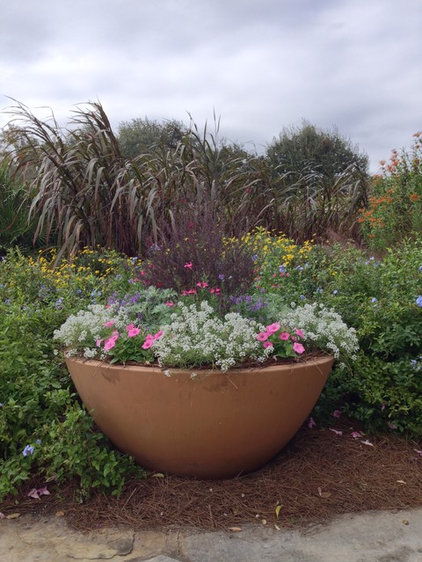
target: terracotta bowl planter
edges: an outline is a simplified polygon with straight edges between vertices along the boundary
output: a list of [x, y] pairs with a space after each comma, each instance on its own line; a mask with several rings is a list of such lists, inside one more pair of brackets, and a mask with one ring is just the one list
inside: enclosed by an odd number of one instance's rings
[[112, 365], [98, 361], [68, 358], [66, 362], [77, 391], [99, 427], [122, 452], [130, 453], [142, 467], [162, 472], [206, 478], [225, 478], [254, 470], [262, 466], [281, 450], [298, 430], [314, 406], [331, 370], [333, 359], [327, 356], [310, 359], [304, 362], [249, 369], [235, 369], [225, 374], [219, 371], [200, 370], [193, 376], [194, 370], [170, 369], [171, 376], [166, 376], [162, 369], [138, 365]]

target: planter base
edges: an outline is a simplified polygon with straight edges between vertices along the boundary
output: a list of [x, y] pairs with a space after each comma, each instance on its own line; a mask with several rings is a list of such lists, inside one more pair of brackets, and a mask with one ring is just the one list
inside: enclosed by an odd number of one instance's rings
[[332, 367], [333, 359], [329, 356], [310, 359], [304, 362], [249, 369], [237, 369], [224, 373], [216, 371], [170, 369], [171, 376], [166, 376], [161, 369], [139, 365], [118, 366], [96, 361], [73, 358], [66, 359], [68, 368], [79, 395], [98, 426], [120, 450], [133, 456], [140, 465], [151, 470], [208, 479], [231, 477], [260, 468], [283, 448], [298, 430], [315, 405]]

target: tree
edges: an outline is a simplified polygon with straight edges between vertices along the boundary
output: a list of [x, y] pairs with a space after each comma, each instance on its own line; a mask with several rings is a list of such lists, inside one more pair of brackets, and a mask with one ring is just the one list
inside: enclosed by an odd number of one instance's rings
[[300, 129], [291, 128], [283, 130], [278, 139], [274, 139], [267, 149], [267, 156], [270, 160], [277, 175], [286, 174], [290, 175], [292, 181], [303, 175], [312, 173], [319, 177], [323, 176], [327, 181], [332, 181], [335, 176], [353, 168], [358, 174], [367, 174], [368, 166], [368, 157], [358, 152], [349, 141], [341, 137], [335, 129], [331, 132], [319, 129], [305, 121]]
[[300, 129], [286, 129], [267, 148], [266, 159], [271, 170], [278, 204], [276, 212], [278, 227], [296, 239], [310, 238], [314, 235], [324, 237], [329, 231], [348, 236], [356, 237], [356, 214], [359, 208], [366, 206], [368, 187], [368, 157], [358, 152], [349, 141], [341, 137], [337, 131], [329, 132], [318, 129], [305, 121]]
[[134, 158], [142, 154], [150, 154], [160, 148], [174, 149], [186, 133], [186, 129], [183, 123], [173, 119], [161, 123], [156, 120], [151, 120], [146, 117], [144, 118], [135, 118], [129, 121], [124, 121], [120, 123], [118, 130], [118, 140], [123, 156], [129, 159]]

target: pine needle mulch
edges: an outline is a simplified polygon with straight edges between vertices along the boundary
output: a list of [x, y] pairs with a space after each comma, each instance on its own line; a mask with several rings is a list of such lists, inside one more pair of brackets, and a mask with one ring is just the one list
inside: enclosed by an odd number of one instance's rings
[[[422, 506], [422, 441], [412, 441], [392, 435], [353, 437], [351, 432], [359, 430], [355, 422], [337, 421], [331, 429], [309, 429], [305, 425], [279, 455], [259, 471], [228, 480], [201, 481], [190, 478], [152, 474], [146, 479], [127, 482], [121, 496], [117, 498], [95, 491], [89, 500], [82, 504], [75, 502], [75, 483], [60, 488], [49, 485], [51, 495], [35, 500], [27, 497], [26, 488], [20, 497], [1, 504], [0, 509], [5, 515], [13, 512], [63, 516], [72, 527], [85, 531], [105, 526], [125, 525], [137, 530], [146, 529], [163, 529], [187, 527], [205, 530], [221, 530], [252, 523], [281, 527], [296, 527], [314, 523], [321, 523], [336, 515], [373, 510], [396, 510]], [[30, 487], [44, 484], [31, 482]]]

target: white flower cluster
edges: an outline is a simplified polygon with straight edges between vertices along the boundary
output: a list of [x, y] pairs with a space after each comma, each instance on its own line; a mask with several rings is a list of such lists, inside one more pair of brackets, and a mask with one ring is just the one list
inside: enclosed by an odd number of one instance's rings
[[101, 337], [101, 333], [104, 329], [104, 324], [113, 317], [113, 310], [102, 305], [96, 304], [88, 306], [87, 310], [83, 310], [74, 315], [69, 316], [63, 325], [59, 329], [54, 331], [53, 338], [64, 345], [64, 347], [68, 348], [67, 355], [78, 355], [82, 353], [85, 358], [92, 358], [99, 355], [99, 351], [95, 346], [95, 341]]
[[186, 306], [180, 303], [180, 309], [178, 313], [171, 316], [172, 323], [163, 328], [164, 334], [162, 338], [154, 343], [153, 350], [161, 366], [186, 367], [206, 365], [216, 366], [225, 371], [237, 364], [249, 359], [263, 362], [271, 351], [264, 350], [261, 343], [257, 340], [256, 334], [264, 328], [253, 320], [247, 319], [236, 313], [226, 314], [223, 320], [216, 318], [213, 309], [206, 301], [202, 301], [199, 308], [194, 305]]
[[300, 328], [304, 333], [304, 340], [310, 343], [314, 347], [326, 351], [331, 354], [337, 359], [346, 356], [353, 360], [356, 359], [356, 353], [358, 350], [358, 340], [355, 328], [349, 328], [343, 321], [339, 314], [321, 304], [313, 303], [295, 308], [287, 313], [280, 321], [285, 326], [289, 329]]

